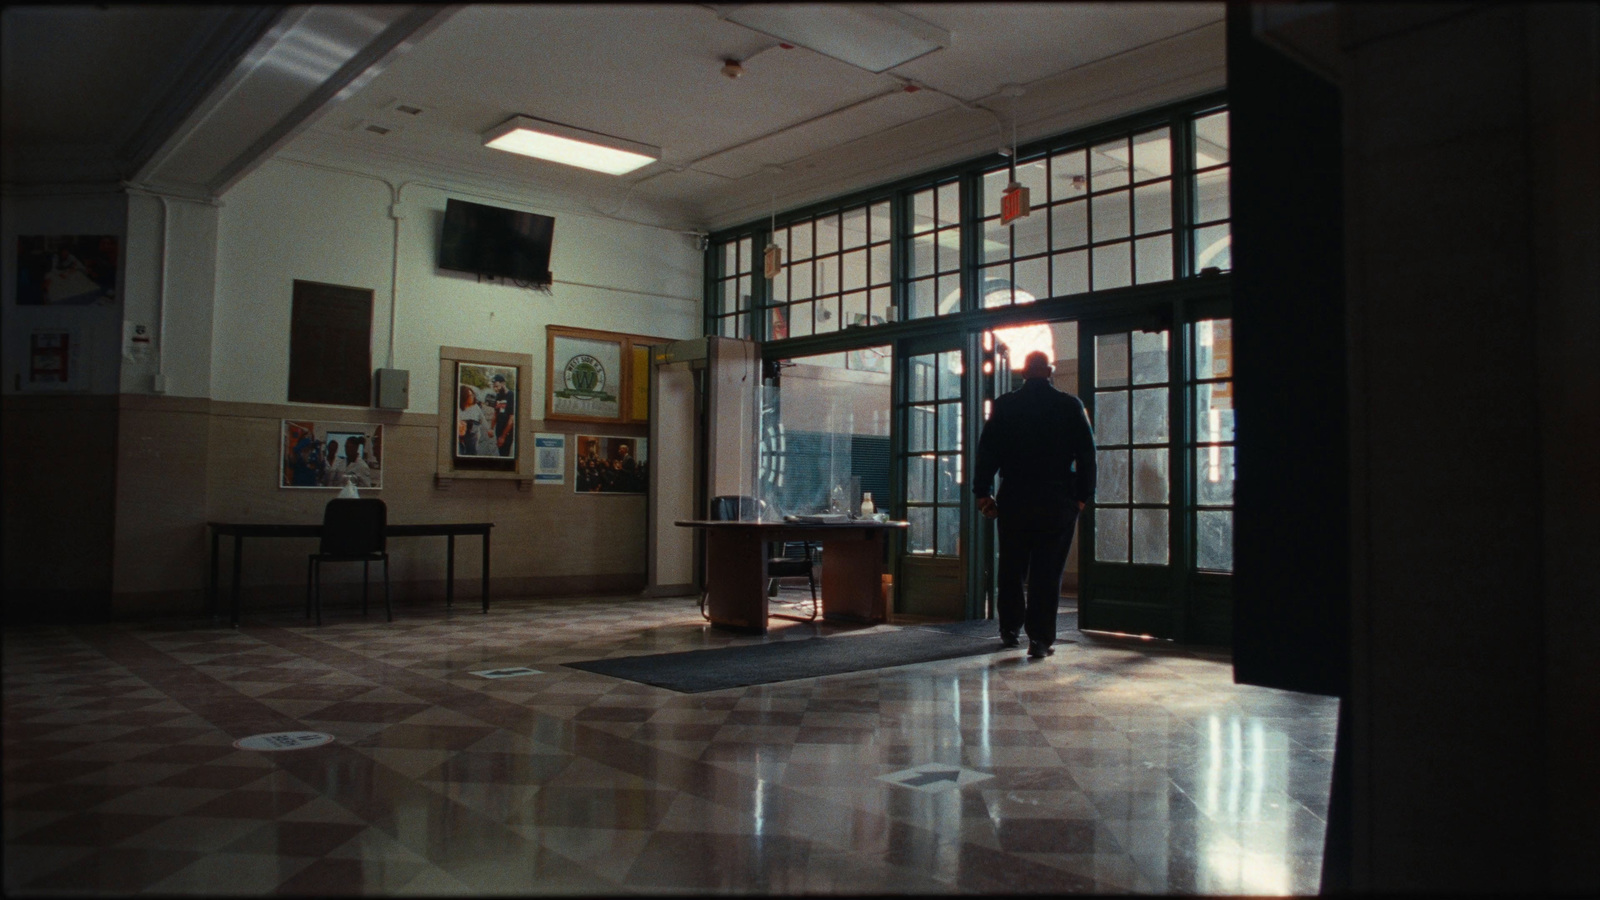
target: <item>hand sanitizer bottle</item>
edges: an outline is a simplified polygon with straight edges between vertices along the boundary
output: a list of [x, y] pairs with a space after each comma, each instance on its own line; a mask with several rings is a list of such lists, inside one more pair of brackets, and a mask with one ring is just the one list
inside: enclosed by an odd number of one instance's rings
[[864, 518], [869, 518], [873, 516], [876, 511], [871, 492], [864, 492], [860, 508], [860, 515]]

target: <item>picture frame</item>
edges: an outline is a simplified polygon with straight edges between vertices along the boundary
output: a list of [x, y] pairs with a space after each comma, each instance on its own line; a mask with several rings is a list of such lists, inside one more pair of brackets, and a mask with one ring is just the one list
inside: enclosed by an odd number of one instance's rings
[[581, 494], [614, 494], [645, 495], [648, 487], [648, 440], [642, 437], [609, 435], [577, 434], [574, 438], [574, 492]]
[[115, 304], [119, 298], [119, 237], [115, 235], [18, 235], [17, 244], [15, 304], [26, 306], [99, 306]]
[[383, 486], [383, 425], [375, 423], [332, 422], [284, 419], [281, 426], [279, 456], [280, 489], [341, 490], [348, 479], [359, 490], [381, 490]]
[[518, 393], [522, 388], [519, 369], [515, 366], [463, 361], [455, 361], [455, 402], [452, 406], [453, 432], [455, 436], [453, 454], [456, 461], [515, 461], [519, 452], [518, 427], [520, 423]]
[[551, 325], [547, 327], [547, 351], [545, 420], [609, 424], [643, 424], [649, 421], [649, 368], [651, 347], [669, 342], [662, 338]]
[[[529, 354], [441, 345], [438, 365], [435, 488], [446, 489], [457, 480], [516, 480], [519, 490], [529, 490], [533, 484], [531, 440], [537, 421], [532, 399], [537, 393], [533, 356]], [[463, 446], [463, 422], [493, 422], [497, 418], [512, 431], [503, 444], [497, 439], [479, 444], [476, 439], [484, 432], [476, 432], [470, 446]], [[464, 386], [472, 389], [478, 413], [474, 416], [462, 404]], [[504, 410], [499, 405], [500, 396], [494, 380], [497, 375], [504, 378]], [[481, 406], [489, 393], [495, 393], [492, 411]]]

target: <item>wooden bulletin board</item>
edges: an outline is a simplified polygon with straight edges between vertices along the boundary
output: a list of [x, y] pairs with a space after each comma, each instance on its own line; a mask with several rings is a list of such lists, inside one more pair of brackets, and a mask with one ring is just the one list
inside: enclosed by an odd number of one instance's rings
[[641, 424], [649, 421], [648, 380], [651, 347], [670, 342], [665, 338], [548, 325], [545, 420], [616, 424]]

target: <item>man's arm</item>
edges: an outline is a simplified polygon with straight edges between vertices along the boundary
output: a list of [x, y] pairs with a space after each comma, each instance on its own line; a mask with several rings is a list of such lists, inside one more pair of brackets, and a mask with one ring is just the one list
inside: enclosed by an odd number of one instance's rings
[[1096, 484], [1096, 450], [1091, 425], [1088, 419], [1085, 407], [1079, 398], [1073, 397], [1074, 411], [1074, 424], [1071, 430], [1072, 450], [1076, 463], [1076, 480], [1074, 492], [1080, 510], [1089, 502], [1093, 500]]
[[991, 495], [994, 477], [1000, 466], [1002, 445], [1004, 441], [1004, 424], [997, 401], [989, 419], [985, 424], [980, 436], [974, 473], [971, 484], [978, 508], [985, 517], [993, 519], [999, 514]]

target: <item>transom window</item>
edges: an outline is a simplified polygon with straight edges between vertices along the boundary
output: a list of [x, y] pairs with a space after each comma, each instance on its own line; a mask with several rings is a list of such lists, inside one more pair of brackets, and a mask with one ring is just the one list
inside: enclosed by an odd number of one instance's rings
[[914, 192], [910, 198], [909, 234], [906, 242], [908, 319], [918, 319], [959, 312], [961, 308], [960, 272], [962, 251], [959, 182], [953, 179], [942, 184]]
[[719, 276], [715, 283], [712, 301], [709, 305], [712, 322], [710, 333], [726, 337], [750, 338], [747, 312], [751, 309], [753, 293], [753, 238], [746, 236], [727, 241], [718, 247]]
[[772, 233], [773, 242], [783, 253], [783, 270], [771, 281], [766, 310], [767, 336], [773, 340], [832, 332], [845, 328], [883, 323], [891, 318], [891, 217], [889, 200], [833, 212], [780, 227]]
[[1208, 269], [1231, 271], [1231, 238], [1229, 221], [1231, 217], [1228, 112], [1224, 110], [1196, 117], [1193, 123], [1194, 144], [1192, 158], [1194, 211], [1191, 241], [1195, 273], [1203, 273]]

